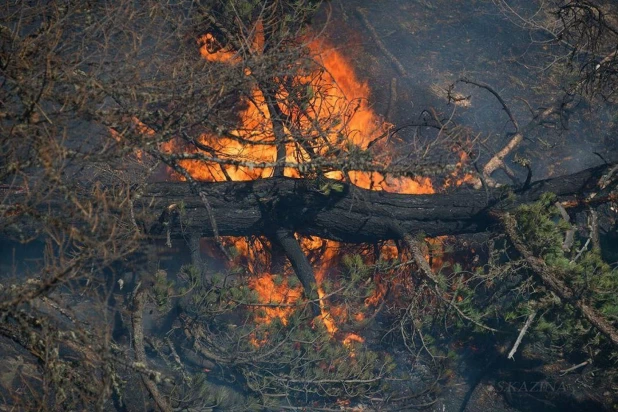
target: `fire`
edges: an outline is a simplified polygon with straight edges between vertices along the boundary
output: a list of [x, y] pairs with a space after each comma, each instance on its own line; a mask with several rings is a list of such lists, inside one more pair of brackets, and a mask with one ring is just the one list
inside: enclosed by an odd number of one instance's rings
[[[366, 306], [378, 306], [386, 294], [386, 284], [381, 277], [376, 277], [375, 282], [376, 288], [371, 296], [367, 297], [364, 302]], [[364, 320], [361, 318], [357, 318], [357, 320]]]
[[346, 345], [350, 345], [353, 342], [362, 343], [364, 342], [364, 338], [356, 334], [351, 333], [347, 335], [342, 342]]
[[[352, 114], [348, 120], [346, 127], [347, 135], [351, 143], [362, 149], [367, 149], [369, 143], [392, 127], [373, 111], [369, 104], [370, 89], [367, 82], [360, 81], [353, 68], [352, 64], [337, 50], [322, 43], [312, 42], [310, 47], [328, 73], [326, 81], [331, 81], [333, 86], [328, 89], [327, 98], [329, 105], [335, 113], [345, 113], [352, 110]], [[353, 171], [349, 173], [350, 180], [357, 186], [368, 189], [407, 194], [428, 194], [435, 193], [431, 180], [427, 178], [417, 178], [419, 179], [385, 177], [379, 173]], [[381, 146], [385, 153], [382, 160], [387, 163], [391, 160], [392, 156], [386, 148]], [[341, 172], [330, 172], [327, 177], [341, 180], [343, 176]], [[353, 101], [356, 106], [349, 107]]]
[[296, 308], [296, 303], [299, 302], [302, 295], [302, 289], [300, 285], [292, 288], [287, 284], [287, 280], [281, 277], [279, 282], [276, 281], [275, 276], [269, 273], [265, 273], [260, 276], [251, 278], [250, 283], [250, 287], [260, 296], [260, 301], [269, 306], [260, 307], [256, 312], [255, 321], [259, 323], [269, 323], [276, 318], [280, 319], [283, 325], [287, 325], [289, 317]]
[[[392, 127], [373, 111], [369, 104], [370, 89], [367, 82], [361, 81], [356, 74], [351, 63], [337, 50], [315, 40], [308, 43], [310, 52], [325, 70], [298, 76], [296, 80], [296, 89], [308, 91], [306, 107], [299, 109], [292, 104], [284, 103], [293, 100], [287, 91], [282, 89], [277, 92], [277, 97], [282, 103], [281, 111], [295, 120], [284, 129], [287, 136], [299, 131], [310, 140], [310, 144], [316, 155], [327, 155], [336, 148], [344, 149], [351, 145], [363, 150], [367, 149], [369, 143]], [[223, 159], [259, 163], [277, 161], [276, 141], [268, 108], [263, 93], [256, 87], [251, 95], [242, 99], [242, 109], [239, 114], [240, 121], [236, 129], [225, 131], [219, 135], [203, 134], [198, 139], [199, 143], [211, 148]], [[271, 177], [273, 168], [218, 165], [198, 160], [184, 160], [179, 163], [195, 180], [208, 181], [233, 180], [237, 181]], [[427, 178], [401, 178], [385, 177], [379, 173], [352, 171], [346, 175], [354, 185], [368, 189], [408, 194], [426, 194], [435, 193], [431, 180]], [[201, 55], [208, 61], [233, 65], [240, 63], [238, 55], [219, 47], [211, 34], [206, 34], [198, 40]], [[297, 163], [309, 160], [310, 155], [305, 148], [289, 143], [286, 147], [286, 162]], [[257, 23], [251, 52], [259, 53], [263, 39], [263, 29]], [[387, 165], [393, 156], [383, 144], [379, 149], [382, 153], [375, 160]], [[326, 173], [327, 177], [341, 180], [345, 177], [340, 171]], [[283, 174], [290, 177], [299, 177], [297, 169], [287, 168]], [[170, 152], [184, 149], [172, 144], [164, 148]]]
[[464, 166], [469, 163], [470, 159], [468, 154], [464, 151], [460, 151], [459, 156], [459, 160], [455, 166], [455, 170], [449, 175], [445, 181], [445, 187], [458, 187], [464, 184], [473, 184], [479, 179], [473, 175], [469, 173], [462, 174], [461, 172]]
[[[132, 123], [131, 128], [137, 131], [140, 135], [147, 136], [154, 136], [155, 132], [137, 118], [133, 117], [131, 123]], [[113, 128], [109, 129], [112, 138], [118, 142], [121, 142], [124, 138], [124, 132], [119, 132]], [[134, 148], [133, 153], [138, 161], [142, 161], [144, 156], [144, 152], [140, 149]]]
[[232, 63], [237, 62], [238, 58], [235, 53], [228, 51], [222, 50], [218, 44], [216, 40], [212, 34], [208, 33], [198, 39], [198, 45], [200, 45], [200, 53], [203, 58], [209, 61], [213, 62], [217, 62]]
[[319, 250], [321, 252], [319, 267], [316, 268], [315, 275], [318, 291], [319, 303], [322, 321], [327, 331], [333, 336], [338, 330], [335, 320], [336, 315], [342, 311], [332, 308], [326, 307], [326, 294], [322, 285], [326, 278], [328, 269], [334, 266], [339, 260], [340, 256], [338, 252], [339, 242], [317, 238], [303, 238], [300, 240], [302, 248], [306, 251], [310, 251]]
[[[298, 285], [290, 287], [286, 277], [281, 274], [272, 274], [265, 270], [270, 264], [267, 253], [264, 249], [263, 244], [266, 240], [250, 243], [244, 238], [225, 238], [224, 243], [229, 246], [233, 245], [238, 255], [234, 264], [242, 264], [248, 268], [254, 276], [250, 279], [249, 284], [253, 291], [257, 293], [260, 305], [255, 307], [254, 316], [254, 321], [259, 324], [268, 324], [278, 318], [283, 325], [287, 325], [289, 316], [301, 305], [303, 292], [302, 287]], [[304, 237], [299, 239], [302, 247], [308, 255], [314, 255], [320, 260], [316, 265], [315, 274], [321, 314], [319, 320], [330, 335], [334, 336], [339, 330], [339, 324], [345, 323], [350, 317], [344, 304], [330, 304], [329, 295], [325, 292], [324, 285], [328, 278], [330, 270], [337, 266], [342, 256], [340, 252], [343, 245], [338, 242], [312, 237]], [[361, 342], [364, 338], [352, 333], [346, 333], [341, 339], [347, 346], [352, 342]], [[356, 321], [361, 321], [366, 317], [361, 311], [351, 315]], [[384, 294], [383, 289], [378, 287], [372, 298], [377, 299]], [[252, 343], [258, 347], [261, 340], [253, 337]]]
[[434, 272], [436, 272], [440, 270], [444, 263], [443, 256], [443, 243], [447, 240], [448, 236], [439, 236], [435, 238], [426, 238], [425, 242], [427, 246], [427, 250], [425, 254], [425, 259], [429, 262], [431, 267]]
[[[367, 82], [359, 80], [350, 61], [337, 50], [312, 40], [308, 45], [310, 52], [324, 69], [300, 75], [293, 80], [293, 92], [302, 91], [305, 104], [285, 104], [285, 102], [297, 103], [289, 91], [282, 88], [275, 92], [284, 116], [294, 121], [285, 122], [284, 131], [286, 136], [300, 135], [306, 137], [310, 149], [297, 143], [286, 143], [286, 163], [301, 163], [310, 160], [311, 156], [335, 156], [343, 150], [366, 150], [371, 142], [389, 131], [392, 126], [374, 112], [369, 103], [370, 89]], [[218, 158], [257, 164], [275, 162], [277, 158], [277, 142], [265, 97], [261, 90], [256, 87], [249, 96], [241, 97], [237, 123], [233, 129], [203, 134], [196, 140], [204, 147], [212, 148], [210, 153], [199, 149], [190, 149], [207, 157], [216, 152]], [[259, 324], [268, 324], [277, 319], [286, 325], [290, 316], [299, 306], [303, 293], [301, 285], [291, 287], [283, 273], [271, 273], [267, 241], [251, 242], [244, 238], [226, 238], [223, 244], [236, 250], [237, 258], [234, 263], [246, 267], [252, 274], [249, 284], [259, 297], [259, 305], [254, 307], [254, 321]], [[341, 325], [349, 319], [360, 322], [366, 319], [362, 309], [350, 315], [344, 304], [331, 304], [325, 287], [330, 271], [340, 263], [342, 245], [336, 242], [313, 237], [299, 239], [304, 252], [318, 256], [314, 265], [322, 324], [330, 335], [338, 334]], [[356, 171], [346, 172], [332, 171], [325, 174], [328, 178], [347, 180], [361, 188], [407, 194], [430, 194], [436, 192], [429, 177], [410, 178], [396, 178], [376, 173]], [[200, 160], [184, 160], [179, 163], [193, 179], [204, 181], [243, 181], [271, 177], [273, 172], [272, 168], [224, 165]], [[241, 60], [240, 54], [222, 48], [211, 34], [206, 34], [198, 40], [202, 57], [214, 64], [237, 65]], [[378, 306], [387, 293], [386, 280], [376, 273], [374, 292], [363, 301], [367, 308]], [[381, 142], [374, 146], [380, 151], [372, 160], [388, 166], [395, 156], [391, 148]], [[259, 56], [263, 47], [263, 30], [258, 23], [249, 50], [243, 51]], [[394, 259], [400, 255], [393, 242], [382, 246], [380, 253], [385, 259]], [[162, 150], [169, 152], [186, 151], [186, 147], [176, 140], [161, 145]], [[347, 345], [365, 340], [357, 334], [347, 333], [341, 339]], [[301, 177], [295, 168], [286, 168], [283, 173], [289, 177]], [[250, 341], [256, 346], [261, 346], [265, 339], [252, 336]], [[245, 75], [251, 75], [250, 71], [245, 68]]]

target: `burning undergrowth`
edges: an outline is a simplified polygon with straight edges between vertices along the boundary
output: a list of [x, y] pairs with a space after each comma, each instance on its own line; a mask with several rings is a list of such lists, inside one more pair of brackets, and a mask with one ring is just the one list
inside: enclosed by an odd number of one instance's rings
[[[414, 374], [414, 365], [421, 364], [422, 347], [418, 338], [425, 336], [421, 324], [409, 330], [408, 322], [420, 312], [426, 320], [434, 315], [428, 303], [435, 299], [418, 279], [409, 274], [414, 271], [414, 262], [393, 243], [370, 247], [346, 245], [317, 238], [299, 238], [316, 271], [320, 302], [321, 316], [315, 317], [289, 264], [281, 272], [273, 273], [269, 240], [262, 238], [222, 238], [223, 242], [233, 260], [222, 270], [206, 268], [204, 277], [194, 266], [185, 266], [179, 275], [180, 283], [172, 285], [162, 280], [162, 301], [179, 295], [184, 313], [170, 334], [180, 341], [190, 338], [184, 350], [194, 351], [218, 363], [217, 369], [209, 368], [208, 375], [216, 381], [235, 381], [244, 391], [256, 395], [267, 405], [276, 405], [283, 393], [293, 402], [318, 405], [324, 402], [370, 402], [375, 405], [389, 401], [381, 395], [402, 384], [406, 394], [424, 388], [420, 373]], [[412, 350], [395, 362], [393, 348], [403, 345]], [[434, 264], [441, 266], [439, 253], [435, 252]], [[215, 254], [210, 256], [212, 262], [222, 256]], [[165, 313], [172, 308], [163, 306], [161, 311]], [[382, 325], [391, 325], [385, 333]], [[380, 343], [381, 336], [387, 337], [386, 342]]]

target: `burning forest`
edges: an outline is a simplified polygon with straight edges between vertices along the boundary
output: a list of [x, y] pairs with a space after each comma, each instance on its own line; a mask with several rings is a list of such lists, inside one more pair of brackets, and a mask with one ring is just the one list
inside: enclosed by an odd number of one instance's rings
[[0, 410], [377, 411], [414, 410], [611, 410], [618, 401], [618, 215], [616, 123], [618, 7], [606, 1], [417, 1], [221, 0], [120, 2], [15, 2], [0, 6], [0, 337]]

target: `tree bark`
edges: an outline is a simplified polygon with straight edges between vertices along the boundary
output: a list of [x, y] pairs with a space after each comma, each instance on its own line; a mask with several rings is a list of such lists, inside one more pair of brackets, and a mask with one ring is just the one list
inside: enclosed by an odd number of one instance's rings
[[[339, 182], [343, 191], [330, 190], [327, 195], [315, 181], [301, 179], [275, 178], [244, 182], [199, 183], [201, 193], [208, 198], [211, 208], [208, 212], [199, 197], [191, 192], [189, 184], [181, 182], [152, 183], [146, 187], [141, 198], [135, 201], [135, 207], [147, 211], [144, 224], [150, 235], [165, 235], [168, 229], [174, 238], [195, 233], [207, 237], [215, 236], [212, 221], [216, 221], [216, 230], [220, 236], [236, 236], [269, 235], [277, 226], [296, 233], [352, 243], [362, 243], [401, 238], [391, 227], [399, 227], [403, 233], [423, 233], [427, 236], [452, 235], [487, 231], [493, 223], [489, 212], [510, 210], [522, 204], [538, 200], [543, 193], [552, 192], [568, 207], [581, 206], [581, 195], [597, 189], [597, 182], [613, 165], [603, 165], [570, 175], [538, 181], [524, 188], [504, 188], [487, 192], [463, 188], [449, 193], [426, 195], [406, 195], [367, 190]], [[169, 207], [174, 204], [182, 207]]]

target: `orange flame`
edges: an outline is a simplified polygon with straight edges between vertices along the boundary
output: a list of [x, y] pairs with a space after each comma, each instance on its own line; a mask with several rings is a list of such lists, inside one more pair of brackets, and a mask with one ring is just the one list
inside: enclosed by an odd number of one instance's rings
[[[308, 47], [325, 71], [301, 76], [296, 79], [300, 89], [306, 88], [309, 101], [304, 109], [284, 105], [281, 109], [287, 116], [299, 110], [305, 113], [294, 113], [297, 120], [295, 127], [305, 131], [315, 146], [316, 154], [322, 155], [336, 147], [343, 148], [347, 145], [353, 145], [363, 150], [367, 149], [369, 143], [392, 127], [373, 111], [369, 104], [370, 89], [367, 83], [359, 80], [349, 60], [336, 50], [316, 41], [311, 41]], [[276, 143], [268, 108], [262, 93], [256, 88], [242, 103], [245, 108], [239, 113], [240, 123], [235, 130], [224, 131], [219, 135], [202, 134], [197, 141], [215, 150], [221, 158], [257, 163], [277, 161]], [[273, 168], [219, 165], [211, 164], [197, 160], [184, 160], [179, 163], [194, 179], [203, 181], [242, 180], [252, 180], [271, 176]], [[347, 174], [353, 183], [362, 188], [408, 194], [428, 194], [435, 192], [430, 178], [401, 178], [385, 177], [379, 173], [354, 171]], [[207, 34], [198, 39], [201, 55], [209, 61], [235, 65], [241, 61], [236, 54], [219, 47], [211, 34]], [[310, 159], [306, 149], [296, 147], [291, 143], [286, 146], [286, 161], [292, 163], [304, 162]], [[252, 52], [259, 52], [263, 43], [263, 30], [259, 22], [255, 30]], [[376, 159], [387, 164], [392, 156], [385, 147], [379, 147], [385, 153]], [[287, 91], [281, 89], [276, 97], [283, 102], [290, 97]], [[327, 177], [343, 180], [343, 173], [335, 171], [327, 173]], [[285, 176], [299, 177], [298, 170], [290, 168], [285, 170]], [[168, 151], [179, 150], [173, 144], [166, 147]], [[316, 119], [322, 124], [317, 131], [314, 123]], [[326, 137], [324, 144], [316, 143]], [[327, 130], [325, 137], [321, 130]], [[284, 130], [289, 135], [291, 130]]]
[[446, 178], [445, 183], [445, 187], [458, 187], [464, 184], [473, 184], [479, 179], [468, 172], [462, 175], [462, 171], [464, 167], [470, 160], [469, 155], [464, 151], [459, 152], [459, 160], [455, 166], [455, 170]]
[[[370, 89], [367, 82], [361, 81], [356, 74], [350, 61], [337, 50], [314, 41], [308, 46], [324, 70], [298, 77], [295, 82], [307, 91], [308, 105], [290, 105], [281, 109], [285, 115], [298, 119], [293, 125], [286, 126], [285, 134], [291, 135], [295, 126], [306, 133], [317, 155], [327, 156], [337, 152], [332, 148], [366, 150], [369, 144], [392, 127], [373, 111], [369, 103]], [[232, 130], [222, 130], [217, 134], [203, 134], [198, 138], [198, 142], [213, 149], [221, 159], [232, 159], [237, 162], [274, 162], [277, 158], [276, 141], [267, 104], [261, 91], [255, 88], [249, 97], [243, 98], [237, 126]], [[268, 253], [259, 243], [250, 243], [244, 238], [227, 238], [226, 245], [235, 247], [244, 264], [253, 274], [250, 284], [264, 306], [257, 307], [254, 318], [257, 323], [266, 324], [278, 319], [285, 325], [303, 295], [301, 286], [290, 287], [284, 276], [270, 272]], [[329, 333], [334, 336], [339, 330], [338, 324], [345, 322], [349, 315], [343, 306], [330, 304], [324, 285], [329, 275], [329, 269], [334, 267], [341, 257], [340, 243], [316, 238], [301, 238], [301, 245], [306, 252], [320, 252], [320, 258], [315, 273], [321, 312], [321, 320]], [[352, 183], [362, 188], [408, 194], [435, 194], [431, 178], [395, 178], [377, 173], [353, 171], [345, 175], [337, 170], [326, 174], [330, 178], [341, 180], [348, 177]], [[179, 163], [194, 179], [203, 181], [252, 180], [272, 176], [272, 168], [222, 165], [212, 162], [196, 160], [184, 160]], [[206, 34], [198, 40], [201, 56], [210, 62], [231, 65], [240, 64], [240, 55], [222, 48], [211, 34]], [[286, 161], [300, 163], [310, 160], [308, 151], [291, 143], [286, 145]], [[366, 306], [377, 306], [387, 293], [385, 284], [377, 275], [375, 291], [365, 301]], [[258, 23], [249, 53], [260, 53], [263, 46], [263, 30]], [[387, 165], [394, 156], [381, 141], [376, 146], [382, 152], [373, 159]], [[397, 248], [391, 244], [382, 247], [382, 257], [393, 258], [398, 256]], [[177, 141], [171, 141], [162, 146], [163, 150], [170, 152], [185, 150]], [[347, 345], [364, 340], [360, 335], [347, 333], [342, 341]], [[292, 97], [283, 89], [277, 92], [277, 99], [283, 102]], [[296, 169], [286, 167], [285, 176], [301, 177]], [[360, 311], [351, 317], [361, 322], [366, 316]], [[252, 342], [258, 347], [264, 343], [254, 335]], [[316, 119], [326, 133], [316, 129]], [[206, 156], [210, 154], [199, 149], [192, 149]]]
[[260, 296], [260, 301], [266, 305], [273, 305], [260, 307], [255, 314], [255, 320], [259, 323], [269, 323], [276, 318], [280, 319], [283, 325], [287, 325], [289, 317], [296, 308], [295, 305], [300, 299], [302, 295], [302, 290], [300, 286], [292, 288], [287, 284], [287, 280], [282, 278], [281, 282], [277, 283], [273, 274], [265, 273], [260, 276], [252, 278], [250, 282], [250, 287]]

